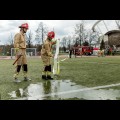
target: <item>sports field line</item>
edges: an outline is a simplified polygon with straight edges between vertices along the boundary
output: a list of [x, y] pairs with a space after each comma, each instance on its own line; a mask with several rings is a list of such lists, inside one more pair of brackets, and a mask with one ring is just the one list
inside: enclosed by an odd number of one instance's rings
[[59, 62], [64, 61], [69, 58], [65, 58], [66, 59], [59, 60], [61, 61]]
[[115, 63], [103, 62], [85, 62], [87, 63], [91, 63], [95, 64], [93, 63], [97, 64], [101, 64], [112, 65], [120, 65], [119, 63]]

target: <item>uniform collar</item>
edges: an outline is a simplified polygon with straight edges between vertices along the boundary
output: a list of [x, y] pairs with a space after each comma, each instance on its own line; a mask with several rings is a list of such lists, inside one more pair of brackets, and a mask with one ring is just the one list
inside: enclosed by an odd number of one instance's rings
[[20, 31], [20, 32], [24, 37], [25, 34]]
[[50, 41], [47, 37], [47, 41], [50, 42], [53, 40]]

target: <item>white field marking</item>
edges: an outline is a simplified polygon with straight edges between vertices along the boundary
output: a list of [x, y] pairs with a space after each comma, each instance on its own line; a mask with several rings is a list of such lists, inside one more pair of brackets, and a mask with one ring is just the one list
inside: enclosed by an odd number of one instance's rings
[[69, 58], [66, 58], [60, 61], [64, 61]]
[[89, 63], [102, 64], [107, 64], [111, 65], [109, 64], [114, 65], [120, 65], [119, 63], [109, 63], [105, 62], [107, 63], [103, 62], [87, 62], [85, 63]]
[[43, 98], [49, 96], [53, 96], [54, 97], [56, 95], [61, 95], [71, 93], [81, 92], [93, 90], [106, 88], [118, 86], [120, 86], [120, 83], [116, 84], [114, 84], [102, 86], [93, 87], [89, 88], [85, 88], [76, 90], [68, 91], [55, 93], [52, 93], [44, 95], [33, 96], [32, 98], [32, 96], [26, 97], [31, 100], [34, 99], [38, 99]]
[[91, 63], [102, 64], [112, 64], [110, 63], [106, 63], [94, 62], [85, 62], [87, 63]]

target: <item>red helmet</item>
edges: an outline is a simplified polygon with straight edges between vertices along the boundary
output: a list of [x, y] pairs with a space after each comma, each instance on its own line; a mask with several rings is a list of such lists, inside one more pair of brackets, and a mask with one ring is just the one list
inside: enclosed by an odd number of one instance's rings
[[55, 33], [52, 31], [50, 32], [49, 32], [47, 36], [52, 39], [55, 37]]
[[25, 23], [20, 26], [18, 27], [20, 28], [24, 28], [28, 29], [29, 28], [28, 23]]

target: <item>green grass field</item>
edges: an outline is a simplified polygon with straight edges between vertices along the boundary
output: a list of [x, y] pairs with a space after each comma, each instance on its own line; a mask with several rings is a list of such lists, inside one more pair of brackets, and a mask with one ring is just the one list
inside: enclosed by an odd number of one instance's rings
[[[88, 87], [93, 87], [97, 86], [113, 84], [120, 83], [120, 57], [83, 57], [81, 58], [75, 58], [67, 59], [64, 61], [60, 62], [60, 74], [57, 79], [58, 80], [70, 80], [78, 85], [82, 85]], [[16, 67], [12, 65], [12, 64], [14, 60], [0, 60], [0, 90], [1, 100], [6, 100], [10, 99], [10, 96], [7, 94], [13, 91], [17, 90], [20, 88], [26, 88], [29, 84], [34, 83], [32, 84], [39, 82], [44, 82], [41, 78], [41, 73], [43, 65], [41, 59], [39, 58], [31, 58], [33, 59], [28, 59], [28, 70], [29, 70], [28, 74], [32, 81], [26, 82], [24, 82], [24, 81], [18, 84], [14, 83], [13, 80], [14, 68]], [[23, 79], [22, 75], [22, 71], [21, 71], [19, 77], [21, 81]], [[115, 89], [120, 89], [120, 87], [112, 87]], [[60, 58], [60, 60], [63, 59], [65, 58]]]

